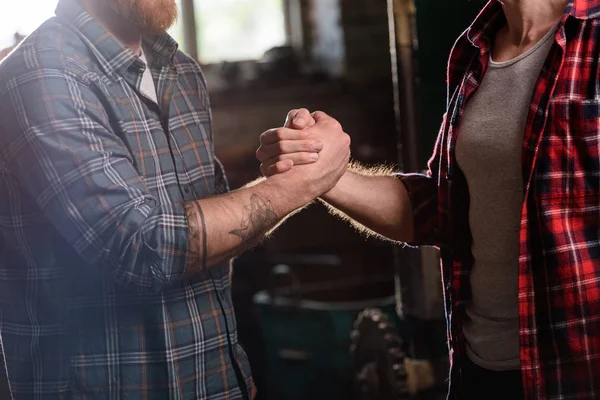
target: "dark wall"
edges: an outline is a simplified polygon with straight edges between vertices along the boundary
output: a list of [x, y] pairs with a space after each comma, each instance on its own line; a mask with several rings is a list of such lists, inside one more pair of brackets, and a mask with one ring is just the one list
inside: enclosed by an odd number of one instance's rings
[[451, 1], [429, 0], [415, 0], [417, 11], [417, 26], [419, 47], [418, 54], [420, 84], [419, 88], [421, 133], [420, 140], [421, 160], [427, 161], [430, 157], [446, 106], [446, 70], [449, 54], [454, 43], [461, 33], [467, 29], [485, 3], [481, 0], [459, 0]]

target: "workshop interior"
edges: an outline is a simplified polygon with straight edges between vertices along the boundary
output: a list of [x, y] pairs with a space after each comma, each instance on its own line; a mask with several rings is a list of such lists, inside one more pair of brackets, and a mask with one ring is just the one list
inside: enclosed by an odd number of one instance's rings
[[[287, 111], [304, 106], [310, 110], [324, 110], [337, 119], [352, 138], [352, 159], [360, 162], [391, 166], [400, 171], [425, 171], [446, 107], [446, 77], [448, 56], [457, 37], [468, 27], [482, 7], [482, 2], [426, 0], [178, 0], [179, 18], [169, 32], [183, 50], [201, 64], [210, 93], [215, 151], [224, 166], [232, 190], [262, 175], [255, 154], [261, 132], [283, 124]], [[278, 228], [277, 234], [234, 260], [232, 288], [239, 339], [248, 356], [260, 400], [355, 400], [444, 399], [447, 393], [449, 363], [439, 251], [433, 247], [412, 248], [360, 234], [347, 223], [331, 216], [323, 205], [316, 202]], [[15, 46], [54, 13], [56, 0], [33, 0], [10, 4], [0, 16], [0, 48]], [[10, 399], [5, 375], [0, 380], [0, 399]]]

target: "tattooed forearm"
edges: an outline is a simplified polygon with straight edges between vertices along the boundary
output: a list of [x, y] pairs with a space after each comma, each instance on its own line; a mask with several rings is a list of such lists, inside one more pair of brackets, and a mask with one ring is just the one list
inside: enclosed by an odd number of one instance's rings
[[280, 217], [277, 213], [293, 214], [296, 208], [292, 200], [290, 207], [285, 201], [278, 203], [272, 204], [270, 200], [277, 201], [281, 199], [281, 193], [286, 193], [284, 187], [265, 182], [262, 188], [243, 188], [228, 194], [188, 202], [184, 204], [188, 231], [187, 264], [184, 268], [183, 278], [187, 278], [208, 272], [211, 268], [222, 266], [224, 262], [242, 253], [257, 244], [280, 224], [285, 218]]
[[279, 219], [273, 208], [272, 204], [269, 200], [262, 197], [257, 194], [252, 194], [249, 206], [244, 207], [244, 212], [240, 229], [239, 228], [228, 233], [239, 237], [243, 242], [255, 240], [266, 231], [278, 222]]
[[207, 250], [207, 243], [206, 230], [204, 216], [202, 209], [196, 202], [191, 202], [184, 204], [188, 221], [189, 238], [188, 267], [188, 271], [195, 271], [200, 268], [203, 270], [206, 268]]

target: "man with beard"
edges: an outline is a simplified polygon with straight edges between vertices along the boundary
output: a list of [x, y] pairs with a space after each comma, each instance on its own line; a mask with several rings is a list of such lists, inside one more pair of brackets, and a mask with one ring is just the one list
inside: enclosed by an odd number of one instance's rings
[[[359, 229], [370, 229], [393, 240], [441, 247], [449, 349], [452, 362], [449, 399], [537, 399], [600, 399], [600, 0], [491, 0], [456, 43], [448, 64], [448, 105], [427, 174], [402, 174], [399, 178], [388, 171], [361, 169], [347, 172], [324, 198], [337, 212], [354, 221]], [[270, 132], [264, 135], [258, 155], [265, 175], [285, 171], [296, 159], [307, 160], [301, 145], [306, 133], [299, 131], [278, 139]], [[297, 114], [310, 122], [308, 111], [303, 110]]]
[[[247, 359], [238, 343], [230, 289], [230, 259], [256, 243], [288, 215], [331, 189], [346, 169], [349, 155], [349, 137], [326, 114], [318, 114], [311, 134], [321, 139], [316, 148], [327, 147], [314, 165], [301, 166], [288, 174], [260, 181], [229, 193], [222, 167], [214, 155], [208, 94], [198, 64], [177, 50], [177, 45], [165, 32], [177, 16], [174, 0], [60, 0], [55, 16], [33, 33], [0, 65], [0, 329], [13, 399], [249, 399], [254, 389]], [[316, 141], [304, 140], [307, 151]]]

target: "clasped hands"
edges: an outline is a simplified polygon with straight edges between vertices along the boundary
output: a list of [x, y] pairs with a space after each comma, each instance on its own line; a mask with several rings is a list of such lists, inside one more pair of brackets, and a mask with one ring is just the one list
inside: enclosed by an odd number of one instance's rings
[[330, 191], [337, 183], [347, 170], [350, 156], [350, 137], [346, 134], [338, 121], [324, 113], [319, 111], [311, 114], [307, 109], [291, 110], [287, 117], [284, 127], [269, 130], [263, 133], [260, 138], [260, 146], [256, 153], [257, 159], [261, 162], [260, 169], [265, 177], [282, 174], [294, 176], [297, 184], [304, 185], [316, 198]]

